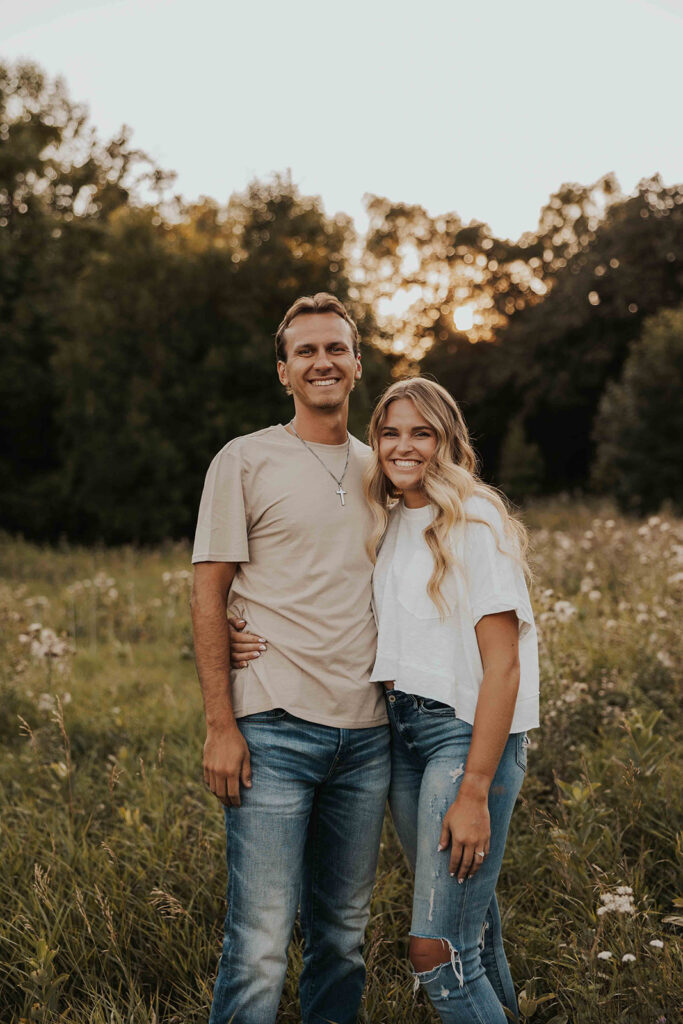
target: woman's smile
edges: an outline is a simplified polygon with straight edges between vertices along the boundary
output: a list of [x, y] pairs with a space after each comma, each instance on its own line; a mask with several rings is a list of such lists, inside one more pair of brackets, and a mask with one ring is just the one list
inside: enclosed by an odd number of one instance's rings
[[418, 507], [428, 502], [421, 487], [425, 466], [436, 450], [437, 440], [435, 431], [418, 411], [413, 401], [407, 397], [393, 401], [388, 407], [385, 420], [379, 436], [378, 456], [382, 470], [394, 486], [402, 492], [407, 507]]

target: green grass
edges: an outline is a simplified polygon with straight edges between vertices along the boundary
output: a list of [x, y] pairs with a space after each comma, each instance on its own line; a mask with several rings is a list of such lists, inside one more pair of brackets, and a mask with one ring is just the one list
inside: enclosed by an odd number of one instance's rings
[[[0, 1021], [80, 1024], [205, 1023], [223, 928], [225, 872], [222, 813], [201, 782], [203, 716], [190, 647], [188, 547], [173, 544], [157, 551], [52, 549], [5, 538], [0, 548]], [[671, 1024], [680, 1018], [681, 945], [677, 937], [683, 922], [680, 797], [683, 779], [675, 748], [680, 739], [680, 645], [677, 613], [683, 568], [683, 524], [669, 517], [647, 523], [624, 520], [607, 507], [557, 502], [530, 508], [536, 580], [533, 598], [542, 641], [542, 729], [532, 732], [528, 774], [512, 823], [499, 889], [507, 950], [526, 1021], [580, 1024]], [[414, 999], [405, 959], [412, 887], [390, 822], [386, 823], [367, 942], [366, 1014], [371, 1022], [428, 1022], [436, 1019], [422, 995]], [[296, 936], [279, 1021], [298, 1021], [296, 975], [302, 952]], [[598, 913], [603, 897], [626, 885], [632, 890], [633, 911]], [[69, 649], [56, 658], [40, 654], [61, 637]], [[37, 624], [55, 632], [41, 642]]]

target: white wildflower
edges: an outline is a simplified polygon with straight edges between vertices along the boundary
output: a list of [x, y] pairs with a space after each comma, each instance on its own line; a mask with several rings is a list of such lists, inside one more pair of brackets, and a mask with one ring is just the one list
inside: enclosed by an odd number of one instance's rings
[[629, 962], [635, 962], [636, 958], [634, 954], [628, 953], [627, 953], [622, 956], [622, 962], [626, 963]]
[[601, 591], [597, 589], [592, 589], [588, 594], [588, 599], [594, 602], [600, 600], [602, 596]]
[[627, 886], [620, 886], [612, 893], [603, 893], [600, 898], [602, 905], [597, 911], [598, 916], [611, 912], [622, 914], [635, 914], [636, 910], [633, 899], [633, 893], [631, 888]]
[[612, 952], [607, 950], [603, 950], [597, 954], [598, 959], [605, 960], [609, 960], [612, 956]]
[[656, 948], [660, 948], [660, 949], [664, 947], [664, 943], [662, 940], [658, 939], [654, 939], [650, 941], [649, 945]]
[[559, 622], [568, 622], [576, 613], [576, 608], [571, 602], [564, 600], [556, 601], [553, 607], [554, 614]]

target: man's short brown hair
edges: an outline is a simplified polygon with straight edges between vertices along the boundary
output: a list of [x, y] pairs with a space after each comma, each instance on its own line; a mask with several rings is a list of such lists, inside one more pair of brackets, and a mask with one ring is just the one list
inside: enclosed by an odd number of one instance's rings
[[343, 319], [350, 327], [352, 333], [354, 354], [358, 356], [360, 349], [360, 341], [357, 326], [340, 300], [330, 293], [320, 292], [312, 296], [301, 296], [290, 306], [278, 328], [275, 338], [276, 360], [286, 362], [287, 358], [286, 349], [285, 332], [295, 318], [301, 314], [322, 313], [333, 312]]

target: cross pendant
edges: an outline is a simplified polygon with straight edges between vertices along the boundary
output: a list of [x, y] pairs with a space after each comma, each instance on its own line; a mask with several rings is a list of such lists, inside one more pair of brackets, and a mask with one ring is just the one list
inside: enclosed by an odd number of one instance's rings
[[347, 492], [343, 489], [342, 485], [340, 483], [339, 488], [336, 492], [340, 497], [341, 505], [344, 506], [345, 504], [344, 497]]

